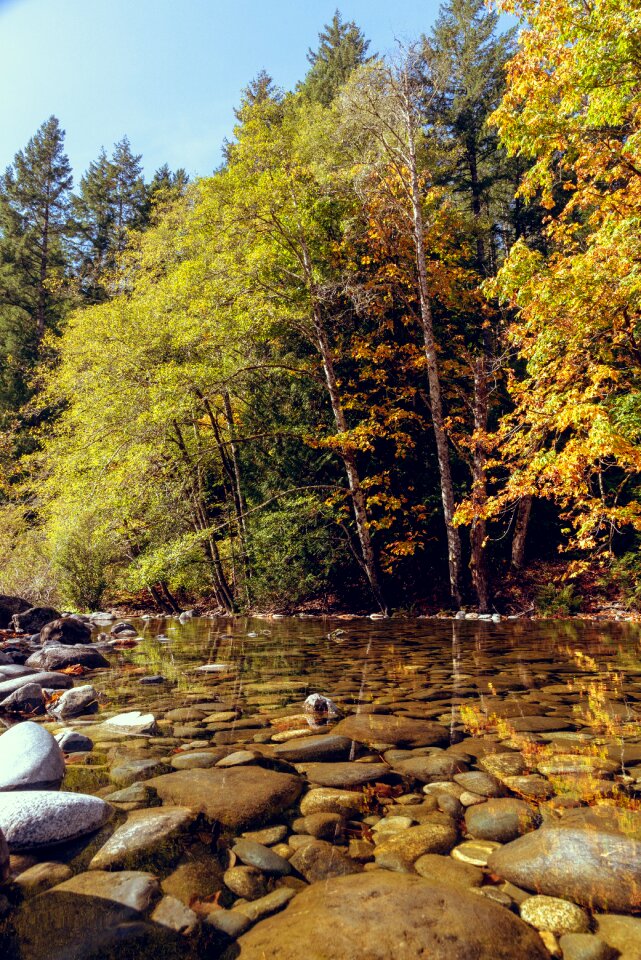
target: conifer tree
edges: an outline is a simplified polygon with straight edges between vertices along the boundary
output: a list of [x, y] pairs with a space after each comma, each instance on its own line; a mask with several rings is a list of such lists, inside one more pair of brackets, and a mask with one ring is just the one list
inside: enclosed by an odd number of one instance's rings
[[354, 21], [344, 22], [340, 13], [337, 9], [332, 19], [319, 35], [319, 45], [317, 51], [309, 50], [307, 58], [311, 66], [301, 88], [302, 92], [315, 102], [328, 106], [356, 68], [366, 62], [369, 42]]
[[66, 271], [70, 192], [72, 184], [71, 168], [64, 150], [64, 134], [56, 117], [51, 116], [40, 128], [24, 149], [16, 154], [13, 163], [0, 178], [0, 408], [17, 407], [28, 395], [27, 382], [30, 370], [38, 358], [41, 344], [47, 330], [57, 327], [64, 309], [65, 301], [60, 282]]

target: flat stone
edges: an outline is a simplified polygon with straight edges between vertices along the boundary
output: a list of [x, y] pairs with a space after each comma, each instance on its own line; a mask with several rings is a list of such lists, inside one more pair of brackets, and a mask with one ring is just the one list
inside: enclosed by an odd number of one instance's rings
[[323, 840], [314, 840], [298, 849], [291, 858], [290, 862], [292, 867], [310, 883], [359, 872], [363, 869], [361, 864], [353, 860], [336, 846]]
[[352, 763], [348, 762], [322, 763], [315, 762], [296, 765], [297, 769], [304, 773], [312, 783], [322, 786], [344, 788], [355, 787], [382, 780], [393, 772], [387, 764], [375, 763]]
[[38, 715], [45, 713], [45, 698], [43, 688], [38, 684], [30, 683], [26, 683], [0, 702], [0, 712], [17, 715]]
[[113, 783], [121, 787], [125, 787], [137, 782], [148, 780], [153, 777], [168, 773], [170, 768], [163, 760], [155, 759], [140, 759], [132, 757], [115, 764], [110, 771], [110, 778]]
[[224, 756], [226, 752], [225, 747], [212, 750], [199, 750], [187, 751], [174, 755], [170, 760], [171, 767], [177, 770], [202, 769], [208, 769], [216, 765]]
[[382, 843], [378, 844], [375, 851], [375, 860], [377, 864], [390, 870], [401, 871], [409, 870], [417, 859], [427, 853], [448, 854], [458, 840], [456, 826], [445, 823], [425, 823], [418, 826], [407, 829], [384, 839]]
[[287, 827], [284, 825], [277, 825], [265, 828], [260, 830], [245, 832], [243, 838], [257, 842], [266, 846], [271, 846], [281, 842], [287, 837]]
[[590, 920], [588, 914], [580, 907], [573, 903], [563, 899], [553, 897], [537, 895], [526, 899], [520, 904], [520, 914], [523, 920], [540, 931], [548, 931], [558, 936], [570, 933], [587, 933], [590, 928]]
[[7, 679], [0, 681], [0, 699], [4, 699], [8, 696], [27, 684], [36, 684], [40, 686], [44, 689], [70, 689], [73, 685], [73, 680], [71, 677], [61, 673], [45, 671], [31, 671], [27, 674], [15, 675]]
[[0, 827], [12, 852], [35, 849], [71, 840], [98, 830], [113, 815], [113, 807], [98, 797], [76, 793], [65, 793], [53, 791], [32, 790], [0, 794]]
[[61, 784], [65, 771], [64, 755], [54, 737], [43, 727], [31, 721], [25, 721], [12, 727], [0, 737], [0, 791], [17, 791], [50, 789], [57, 790]]
[[553, 731], [565, 731], [573, 727], [573, 724], [559, 717], [545, 716], [530, 716], [526, 717], [517, 717], [510, 720], [510, 726], [517, 732], [547, 733]]
[[458, 861], [480, 867], [486, 866], [490, 857], [495, 851], [500, 849], [502, 845], [498, 842], [492, 841], [473, 840], [471, 841], [466, 841], [456, 846], [451, 852], [451, 856]]
[[468, 769], [468, 765], [461, 759], [449, 754], [443, 753], [425, 757], [411, 757], [407, 759], [398, 761], [394, 765], [394, 769], [401, 775], [415, 779], [423, 783], [429, 783], [452, 779], [454, 775]]
[[191, 935], [198, 928], [200, 921], [196, 914], [178, 899], [170, 896], [164, 896], [160, 901], [151, 914], [151, 922], [185, 936]]
[[349, 737], [332, 734], [315, 736], [307, 736], [296, 739], [292, 742], [280, 743], [274, 748], [274, 756], [279, 759], [285, 760], [289, 762], [306, 762], [348, 759], [353, 742]]
[[588, 774], [593, 777], [601, 777], [613, 774], [621, 770], [621, 763], [604, 758], [587, 754], [580, 755], [570, 754], [556, 754], [551, 757], [541, 761], [537, 765], [537, 770], [546, 777], [555, 776], [568, 776]]
[[236, 751], [217, 761], [217, 766], [223, 768], [246, 765], [255, 762], [256, 758], [256, 754], [248, 750], [243, 750], [239, 751]]
[[281, 876], [291, 873], [291, 867], [289, 862], [269, 848], [252, 840], [240, 839], [233, 846], [232, 850], [243, 863], [257, 868], [265, 873]]
[[327, 960], [329, 942], [332, 956], [344, 960], [399, 960], [399, 943], [406, 959], [422, 957], [438, 960], [515, 960], [549, 960], [549, 956], [536, 932], [507, 910], [479, 896], [452, 886], [441, 888], [420, 877], [378, 870], [362, 874], [336, 878], [316, 883], [299, 893], [282, 915], [264, 921], [242, 936], [237, 942], [238, 960]]
[[501, 781], [503, 777], [510, 776], [520, 776], [527, 772], [527, 766], [523, 758], [520, 753], [509, 752], [490, 754], [479, 759], [479, 765], [485, 772], [489, 773]]
[[375, 747], [380, 745], [395, 746], [405, 746], [413, 748], [443, 744], [449, 742], [449, 731], [443, 725], [433, 722], [389, 715], [367, 714], [354, 714], [342, 720], [334, 727], [333, 734]]
[[510, 798], [490, 799], [481, 804], [468, 807], [465, 813], [465, 822], [467, 830], [475, 839], [496, 841], [502, 843], [507, 843], [536, 828], [540, 821], [540, 817], [537, 810], [524, 801]]
[[192, 849], [186, 852], [173, 870], [161, 883], [163, 892], [179, 899], [188, 906], [192, 903], [195, 898], [204, 899], [212, 896], [223, 888], [223, 870], [218, 861], [209, 851], [196, 852]]
[[257, 867], [246, 865], [231, 867], [225, 873], [223, 879], [228, 889], [237, 896], [250, 901], [259, 899], [268, 893], [268, 882], [266, 877]]
[[421, 876], [435, 883], [467, 888], [480, 887], [484, 876], [482, 870], [470, 864], [455, 860], [451, 857], [437, 854], [424, 854], [414, 864], [414, 870]]
[[556, 826], [545, 826], [514, 841], [493, 854], [488, 861], [489, 868], [499, 876], [525, 889], [553, 897], [567, 897], [576, 903], [593, 909], [631, 912], [641, 908], [641, 841], [609, 828], [607, 822], [600, 826], [590, 821], [573, 825], [571, 820]]
[[546, 800], [554, 796], [554, 789], [552, 785], [548, 780], [541, 776], [533, 775], [525, 776], [504, 777], [503, 782], [506, 787], [511, 791], [520, 795], [528, 800], [535, 801], [541, 801]]
[[229, 769], [185, 770], [154, 778], [148, 782], [164, 803], [187, 806], [196, 812], [203, 813], [209, 820], [218, 822], [227, 827], [242, 830], [265, 823], [292, 805], [298, 798], [302, 789], [302, 780], [290, 774], [279, 773], [256, 766], [243, 766]]
[[176, 860], [181, 852], [183, 836], [194, 820], [194, 815], [189, 809], [180, 807], [163, 807], [130, 812], [126, 822], [117, 829], [90, 861], [89, 869], [110, 870], [145, 868], [155, 870], [166, 866]]
[[152, 713], [143, 714], [139, 711], [132, 711], [126, 713], [117, 715], [104, 721], [103, 726], [106, 729], [131, 734], [149, 734], [156, 731], [156, 719]]
[[223, 910], [214, 911], [206, 916], [204, 922], [204, 926], [208, 933], [215, 932], [222, 935], [226, 941], [238, 939], [251, 925], [251, 921], [248, 916], [234, 910]]
[[365, 805], [362, 793], [331, 788], [317, 788], [307, 791], [300, 804], [300, 809], [303, 816], [319, 813], [336, 813], [345, 815], [363, 813]]
[[23, 897], [25, 898], [37, 895], [67, 880], [74, 874], [68, 865], [57, 862], [40, 862], [20, 873], [13, 881]]

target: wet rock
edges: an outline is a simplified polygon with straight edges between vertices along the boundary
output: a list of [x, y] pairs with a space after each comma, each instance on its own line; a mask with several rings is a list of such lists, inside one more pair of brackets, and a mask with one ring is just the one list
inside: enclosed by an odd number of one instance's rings
[[227, 827], [242, 829], [263, 824], [293, 804], [302, 790], [302, 782], [298, 777], [261, 768], [256, 766], [226, 769], [194, 770], [180, 771], [150, 780], [148, 785], [156, 790], [163, 802], [187, 806], [194, 811], [203, 813], [210, 820], [219, 822]]
[[319, 813], [335, 813], [347, 815], [362, 813], [365, 805], [363, 795], [357, 792], [330, 788], [318, 788], [309, 790], [303, 798], [300, 805], [300, 809], [303, 816]]
[[44, 645], [91, 644], [91, 628], [83, 621], [75, 617], [55, 619], [47, 624], [40, 630], [40, 642]]
[[577, 934], [567, 934], [560, 937], [560, 945], [564, 960], [613, 960], [621, 954], [595, 935], [583, 933]]
[[103, 725], [105, 729], [130, 734], [137, 734], [141, 735], [154, 733], [156, 730], [156, 721], [154, 716], [150, 713], [144, 714], [137, 710], [130, 712], [116, 715], [104, 721]]
[[457, 861], [448, 856], [436, 854], [424, 854], [414, 864], [414, 869], [416, 873], [428, 880], [438, 884], [452, 885], [465, 888], [480, 887], [483, 881], [483, 873], [481, 869], [470, 864]]
[[233, 847], [233, 851], [244, 864], [255, 867], [265, 873], [280, 876], [288, 875], [292, 871], [289, 862], [269, 848], [259, 843], [245, 839], [239, 839]]
[[98, 692], [90, 685], [81, 685], [64, 692], [49, 709], [49, 713], [58, 719], [63, 720], [80, 715], [98, 712]]
[[538, 934], [510, 912], [475, 895], [451, 886], [442, 889], [420, 877], [376, 871], [371, 873], [332, 879], [313, 885], [299, 894], [282, 915], [262, 922], [238, 940], [238, 960], [327, 960], [327, 944], [331, 941], [331, 955], [344, 960], [398, 960], [400, 943], [406, 957], [433, 957], [439, 960], [462, 960], [467, 957], [481, 960], [550, 960]]
[[502, 845], [494, 841], [471, 840], [463, 842], [454, 848], [451, 852], [452, 857], [458, 861], [480, 867], [486, 866], [490, 857], [495, 851], [500, 849]]
[[440, 724], [427, 721], [388, 715], [366, 714], [354, 714], [340, 721], [334, 729], [334, 735], [347, 737], [354, 741], [375, 747], [405, 746], [413, 748], [443, 744], [449, 741], [449, 730]]
[[540, 817], [535, 809], [524, 801], [510, 798], [504, 799], [491, 799], [481, 804], [468, 807], [465, 814], [465, 822], [468, 832], [476, 839], [496, 841], [502, 843], [507, 843], [536, 828], [540, 821]]
[[296, 850], [290, 861], [292, 867], [310, 883], [334, 877], [343, 876], [362, 871], [362, 865], [351, 859], [348, 855], [332, 844], [322, 840], [313, 840]]
[[231, 868], [226, 871], [223, 878], [228, 889], [237, 896], [250, 901], [259, 899], [268, 893], [268, 882], [264, 875], [258, 868], [244, 865]]
[[411, 777], [423, 783], [439, 782], [452, 779], [454, 775], [468, 769], [467, 765], [462, 759], [444, 753], [425, 757], [413, 757], [394, 763], [394, 769], [403, 776]]
[[622, 916], [608, 913], [597, 917], [596, 932], [599, 938], [603, 940], [610, 948], [614, 948], [618, 953], [620, 960], [637, 960], [641, 955], [641, 919], [634, 917]]
[[43, 727], [31, 721], [25, 721], [12, 727], [0, 737], [0, 791], [57, 790], [61, 784], [65, 771], [64, 756], [54, 737]]
[[523, 920], [540, 931], [546, 930], [558, 936], [570, 933], [587, 933], [590, 928], [590, 921], [586, 912], [577, 905], [566, 900], [553, 897], [537, 895], [526, 899], [520, 904], [520, 914]]
[[128, 636], [137, 636], [137, 631], [130, 622], [122, 621], [114, 624], [111, 628], [110, 633], [114, 636], [122, 638]]
[[0, 794], [0, 825], [11, 851], [25, 851], [71, 840], [96, 831], [110, 819], [114, 809], [100, 798], [83, 794], [36, 790], [22, 791]]
[[207, 915], [204, 921], [204, 928], [210, 934], [214, 932], [222, 937], [223, 944], [236, 939], [249, 929], [251, 925], [251, 919], [240, 912], [229, 910], [217, 910]]
[[28, 666], [43, 671], [53, 671], [65, 669], [70, 666], [79, 665], [91, 669], [109, 667], [109, 661], [97, 650], [91, 647], [81, 646], [61, 646], [46, 646], [30, 656], [26, 662]]
[[196, 898], [204, 899], [212, 896], [223, 888], [223, 871], [217, 860], [207, 851], [202, 850], [201, 853], [188, 851], [171, 873], [161, 883], [163, 892], [177, 898], [188, 905]]
[[0, 702], [0, 712], [16, 715], [42, 715], [45, 711], [45, 698], [43, 690], [39, 684], [31, 683], [27, 683]]
[[399, 871], [408, 871], [417, 859], [427, 853], [448, 854], [457, 842], [457, 830], [453, 824], [441, 823], [425, 823], [419, 826], [412, 827], [395, 834], [376, 846], [375, 855], [375, 860], [377, 864], [390, 870]]
[[287, 827], [284, 825], [276, 825], [274, 826], [265, 828], [261, 830], [245, 832], [243, 838], [257, 842], [266, 846], [271, 846], [279, 843], [284, 840], [287, 835]]
[[260, 899], [234, 907], [233, 912], [241, 914], [253, 922], [260, 920], [282, 910], [295, 895], [295, 891], [284, 887], [280, 887]]
[[469, 792], [489, 798], [496, 798], [504, 795], [504, 790], [500, 781], [494, 776], [489, 773], [482, 771], [471, 771], [457, 774], [453, 777], [455, 782]]
[[382, 780], [393, 772], [387, 764], [375, 763], [359, 763], [341, 762], [331, 763], [308, 763], [297, 765], [297, 769], [304, 773], [312, 783], [328, 787], [348, 788], [361, 786], [365, 784]]
[[60, 618], [60, 613], [52, 607], [31, 607], [25, 611], [13, 615], [12, 619], [12, 623], [15, 629], [31, 634], [39, 632], [45, 625]]
[[504, 777], [503, 782], [508, 789], [520, 795], [526, 799], [537, 802], [546, 800], [554, 796], [554, 789], [551, 783], [543, 777], [535, 775], [524, 776]]
[[170, 763], [172, 768], [176, 770], [207, 769], [213, 767], [223, 758], [226, 753], [226, 748], [220, 748], [216, 750], [194, 751], [183, 752], [171, 757]]
[[73, 685], [73, 681], [71, 677], [61, 673], [51, 672], [34, 671], [29, 668], [29, 672], [20, 676], [15, 675], [7, 679], [0, 682], [0, 699], [3, 699], [27, 684], [37, 684], [44, 689], [70, 689]]
[[521, 754], [513, 752], [505, 752], [503, 753], [497, 753], [482, 757], [479, 761], [479, 766], [486, 772], [500, 780], [504, 777], [509, 776], [519, 776], [523, 774], [527, 771], [527, 766]]
[[133, 757], [117, 762], [111, 769], [110, 774], [111, 781], [118, 786], [125, 787], [137, 782], [144, 781], [156, 776], [168, 773], [170, 768], [164, 761], [156, 759], [140, 759]]
[[194, 820], [193, 812], [185, 808], [162, 807], [148, 810], [138, 810], [130, 813], [125, 823], [119, 827], [95, 855], [89, 865], [89, 869], [128, 869], [147, 868], [156, 870], [173, 862], [180, 856], [182, 845], [182, 838]]
[[200, 922], [198, 916], [178, 899], [170, 896], [164, 896], [160, 901], [151, 914], [151, 922], [185, 936], [193, 934], [198, 927]]
[[565, 731], [575, 726], [571, 723], [558, 717], [546, 716], [530, 716], [528, 717], [519, 717], [513, 718], [510, 722], [511, 727], [518, 733], [528, 732], [535, 733], [540, 733], [554, 731]]
[[240, 751], [235, 751], [218, 761], [216, 765], [219, 767], [223, 768], [246, 765], [246, 764], [253, 763], [256, 759], [257, 755], [251, 751], [247, 750], [242, 750]]
[[131, 810], [150, 807], [150, 792], [144, 783], [136, 782], [127, 787], [104, 796], [103, 799], [123, 810]]
[[545, 826], [514, 841], [492, 854], [488, 862], [490, 869], [499, 876], [525, 889], [550, 896], [566, 897], [581, 905], [596, 909], [630, 912], [641, 908], [641, 841], [616, 831], [606, 822], [600, 825], [592, 821]]
[[307, 834], [317, 839], [330, 840], [334, 840], [342, 835], [345, 827], [345, 818], [337, 813], [317, 813], [295, 820], [291, 827], [296, 833]]
[[65, 730], [55, 735], [55, 738], [62, 751], [67, 754], [81, 752], [87, 752], [93, 750], [93, 741], [87, 736], [72, 730]]
[[298, 738], [293, 741], [279, 744], [274, 749], [274, 757], [291, 762], [306, 762], [348, 759], [352, 745], [352, 740], [345, 736], [339, 736], [332, 734], [313, 736]]
[[25, 898], [37, 895], [69, 879], [73, 873], [70, 867], [65, 864], [57, 862], [40, 862], [22, 872], [15, 878], [14, 883], [21, 895]]
[[538, 771], [545, 776], [579, 776], [587, 774], [593, 777], [605, 777], [621, 770], [621, 763], [616, 761], [587, 754], [580, 755], [568, 754], [556, 754], [551, 757], [541, 761], [537, 765]]

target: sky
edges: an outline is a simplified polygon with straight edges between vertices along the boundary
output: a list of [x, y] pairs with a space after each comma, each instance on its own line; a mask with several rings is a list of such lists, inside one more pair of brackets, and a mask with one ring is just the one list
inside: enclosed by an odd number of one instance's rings
[[[307, 48], [317, 46], [318, 33], [333, 15], [338, 0], [0, 0], [0, 171], [5, 168], [47, 117], [55, 113], [66, 132], [66, 147], [77, 181], [104, 144], [107, 151], [126, 133], [135, 152], [142, 154], [147, 178], [166, 161], [172, 169], [183, 167], [192, 175], [207, 175], [220, 164], [223, 139], [230, 136], [241, 89], [264, 67], [284, 89], [290, 89], [307, 73]], [[439, 0], [341, 0], [340, 8], [345, 20], [355, 19], [371, 42], [370, 52], [384, 53], [394, 48], [396, 38], [409, 41], [428, 31], [438, 12]]]

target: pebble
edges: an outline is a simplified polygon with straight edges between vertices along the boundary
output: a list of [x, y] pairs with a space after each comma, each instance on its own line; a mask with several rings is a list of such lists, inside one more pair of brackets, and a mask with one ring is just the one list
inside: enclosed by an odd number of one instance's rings
[[291, 867], [288, 861], [276, 853], [270, 848], [251, 840], [245, 839], [240, 839], [233, 846], [233, 851], [240, 860], [247, 865], [253, 866], [268, 874], [283, 876], [291, 873]]
[[295, 891], [284, 887], [280, 887], [260, 899], [234, 907], [232, 912], [242, 915], [252, 922], [255, 922], [263, 918], [271, 915], [284, 908], [295, 895]]
[[520, 906], [520, 914], [523, 919], [538, 930], [547, 930], [558, 936], [570, 933], [585, 933], [589, 931], [590, 921], [586, 912], [574, 903], [558, 898], [538, 895], [525, 899]]
[[263, 873], [256, 867], [243, 865], [230, 868], [225, 873], [223, 879], [229, 890], [237, 896], [249, 901], [257, 900], [266, 895], [268, 891], [268, 882]]

